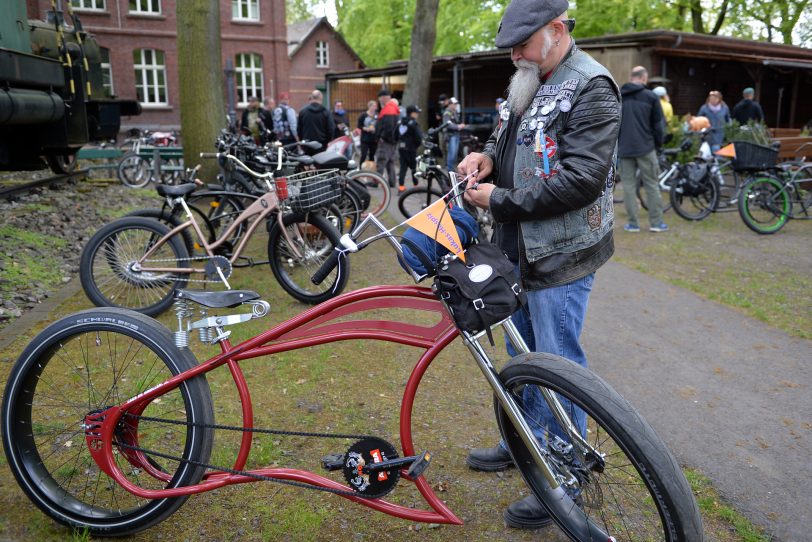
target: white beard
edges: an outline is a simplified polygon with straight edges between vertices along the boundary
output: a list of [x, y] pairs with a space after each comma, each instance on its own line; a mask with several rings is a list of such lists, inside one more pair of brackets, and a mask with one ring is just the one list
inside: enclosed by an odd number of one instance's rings
[[511, 110], [515, 115], [520, 116], [529, 108], [537, 92], [540, 85], [539, 74], [540, 70], [538, 64], [524, 60], [520, 60], [515, 63], [517, 70], [511, 78], [508, 90], [508, 101]]
[[[530, 106], [540, 85], [540, 68], [538, 64], [525, 60], [519, 60], [514, 63], [517, 68], [517, 70], [511, 78], [510, 84], [508, 90], [508, 102], [512, 112], [518, 116], [523, 115]], [[543, 41], [540, 53], [542, 59], [546, 59], [553, 46], [553, 41], [551, 35], [543, 31]]]

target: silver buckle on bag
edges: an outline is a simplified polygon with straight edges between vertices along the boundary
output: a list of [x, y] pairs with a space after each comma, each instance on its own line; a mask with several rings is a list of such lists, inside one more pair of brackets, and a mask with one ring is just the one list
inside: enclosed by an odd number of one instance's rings
[[481, 297], [477, 299], [474, 299], [472, 302], [475, 309], [476, 310], [480, 310], [484, 308], [485, 304]]
[[521, 293], [521, 287], [516, 283], [514, 283], [514, 284], [511, 288], [514, 294], [517, 296]]

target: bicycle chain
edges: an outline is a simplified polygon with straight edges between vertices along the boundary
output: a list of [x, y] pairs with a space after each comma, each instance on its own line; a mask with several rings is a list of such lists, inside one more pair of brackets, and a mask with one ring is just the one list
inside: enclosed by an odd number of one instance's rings
[[[155, 263], [180, 262], [195, 261], [211, 261], [215, 256], [207, 256], [195, 256], [184, 258], [154, 259], [149, 259], [144, 262], [152, 264]], [[184, 282], [191, 283], [200, 283], [205, 284], [213, 282], [222, 282], [218, 279], [198, 279], [186, 278]], [[157, 282], [166, 281], [166, 279], [162, 277], [151, 278], [147, 278], [139, 276], [139, 280]], [[178, 279], [186, 277], [186, 274], [176, 274]]]
[[[330, 493], [342, 496], [349, 496], [367, 499], [374, 499], [384, 497], [389, 491], [373, 494], [365, 494], [351, 490], [341, 490], [289, 480], [285, 480], [262, 475], [243, 470], [227, 468], [146, 449], [117, 441], [113, 441], [114, 445], [162, 458], [222, 472], [249, 477], [257, 480], [274, 482], [280, 484]], [[332, 438], [361, 439], [376, 438], [371, 435], [351, 434], [340, 434], [292, 431], [241, 427], [216, 424], [206, 424], [158, 418], [125, 413], [124, 416], [147, 421], [177, 425], [253, 433], [322, 438]]]

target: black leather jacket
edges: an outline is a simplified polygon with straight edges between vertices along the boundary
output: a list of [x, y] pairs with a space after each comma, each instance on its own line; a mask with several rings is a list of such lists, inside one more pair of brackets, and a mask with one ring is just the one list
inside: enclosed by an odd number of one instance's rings
[[[519, 264], [525, 287], [530, 290], [566, 284], [593, 272], [609, 259], [614, 251], [611, 230], [596, 245], [571, 253], [552, 254], [532, 263], [527, 262], [521, 237], [515, 225], [521, 221], [542, 219], [559, 215], [585, 206], [597, 200], [607, 187], [607, 176], [613, 164], [613, 155], [617, 141], [620, 119], [620, 101], [614, 83], [603, 77], [597, 77], [588, 83], [572, 107], [564, 126], [558, 135], [558, 149], [562, 166], [559, 172], [547, 180], [523, 189], [513, 189], [513, 159], [515, 148], [516, 132], [509, 132], [496, 143], [496, 132], [488, 139], [483, 152], [492, 159], [494, 166], [493, 179], [498, 188], [491, 196], [491, 210], [497, 223], [504, 223], [518, 239]], [[511, 128], [518, 129], [518, 123], [511, 117]]]

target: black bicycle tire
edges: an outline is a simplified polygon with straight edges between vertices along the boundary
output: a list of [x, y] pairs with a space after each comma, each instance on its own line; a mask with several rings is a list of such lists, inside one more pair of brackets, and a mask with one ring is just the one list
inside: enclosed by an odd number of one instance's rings
[[[96, 345], [108, 350], [102, 354], [112, 355], [110, 344], [128, 337], [139, 345], [138, 352], [148, 351], [164, 364], [167, 374], [177, 374], [196, 366], [197, 362], [189, 350], [175, 347], [172, 333], [157, 321], [135, 312], [104, 308], [86, 310], [63, 318], [53, 323], [35, 337], [24, 350], [13, 367], [6, 384], [2, 410], [2, 437], [8, 464], [23, 491], [44, 513], [58, 522], [80, 531], [86, 529], [93, 536], [120, 536], [133, 534], [165, 520], [184, 503], [188, 496], [151, 500], [144, 499], [145, 504], [124, 511], [118, 498], [112, 499], [117, 506], [104, 507], [94, 498], [92, 503], [86, 503], [69, 489], [75, 474], [67, 478], [61, 469], [49, 469], [37, 450], [46, 448], [37, 444], [35, 416], [38, 386], [50, 385], [49, 379], [40, 379], [49, 365], [74, 337], [80, 342], [84, 334], [91, 334], [97, 341]], [[178, 387], [183, 401], [184, 410], [178, 412], [178, 417], [198, 425], [186, 427], [182, 458], [201, 463], [209, 462], [214, 430], [205, 427], [214, 423], [212, 397], [204, 374], [186, 381]], [[168, 484], [144, 477], [154, 487], [174, 488], [196, 484], [202, 479], [206, 468], [189, 463], [180, 463]], [[79, 436], [74, 461], [93, 465], [92, 460], [80, 455], [87, 449], [83, 438]], [[109, 480], [100, 470], [88, 468], [78, 475], [89, 478], [98, 474], [99, 480]], [[131, 383], [117, 378], [114, 371], [113, 385], [119, 391]], [[135, 370], [133, 364], [121, 364], [120, 371]], [[45, 395], [47, 404], [60, 399], [51, 395]], [[40, 429], [40, 438], [48, 439], [47, 432]], [[98, 343], [104, 338], [110, 339], [112, 333], [116, 339]], [[69, 397], [64, 397], [65, 404], [70, 408]], [[49, 443], [49, 457], [52, 453], [53, 443]], [[106, 404], [91, 405], [104, 408]], [[129, 494], [122, 489], [125, 498]]]
[[[417, 199], [417, 208], [423, 209], [431, 203], [443, 197], [446, 194], [435, 188], [430, 188], [426, 186], [418, 186], [406, 190], [398, 197], [398, 207], [402, 215], [406, 218], [410, 218], [417, 213], [412, 213], [407, 210], [407, 203]], [[419, 199], [421, 196], [425, 198], [425, 202]]]
[[305, 223], [317, 230], [320, 236], [325, 236], [329, 242], [329, 246], [325, 245], [325, 250], [318, 254], [308, 254], [308, 265], [304, 269], [299, 281], [292, 278], [288, 272], [284, 269], [285, 265], [300, 265], [295, 262], [291, 264], [281, 259], [288, 253], [285, 249], [287, 242], [278, 222], [274, 221], [273, 226], [269, 232], [268, 249], [268, 257], [271, 269], [277, 281], [284, 290], [295, 299], [303, 303], [315, 305], [340, 294], [347, 285], [350, 271], [350, 263], [348, 258], [344, 258], [340, 265], [321, 283], [322, 289], [319, 293], [311, 293], [312, 283], [310, 279], [332, 252], [334, 247], [339, 246], [341, 233], [321, 214], [312, 212], [307, 214], [301, 213], [289, 213], [282, 216], [282, 221], [285, 227], [298, 223]]
[[[174, 291], [185, 286], [188, 280], [184, 275], [171, 279], [172, 287], [154, 303], [138, 307], [117, 303], [104, 294], [99, 286], [93, 268], [94, 260], [105, 242], [109, 242], [124, 231], [140, 229], [153, 232], [158, 239], [170, 231], [167, 227], [153, 219], [137, 217], [123, 217], [104, 226], [92, 236], [84, 248], [80, 260], [79, 271], [81, 284], [88, 298], [98, 307], [111, 307], [128, 308], [150, 316], [155, 316], [169, 308], [173, 302]], [[168, 239], [169, 247], [176, 262], [188, 259], [189, 255], [182, 239], [177, 236], [173, 236]], [[123, 282], [135, 283], [124, 279], [119, 279]], [[120, 272], [115, 273], [121, 278]]]
[[[661, 539], [671, 542], [699, 542], [703, 540], [702, 520], [690, 487], [676, 460], [658, 435], [627, 401], [596, 374], [568, 360], [547, 353], [533, 353], [517, 356], [510, 360], [500, 372], [500, 379], [508, 391], [527, 382], [540, 385], [576, 403], [617, 443], [618, 449], [640, 477], [651, 501], [659, 514], [663, 531]], [[562, 530], [573, 540], [588, 540], [597, 533], [594, 524], [561, 488], [552, 490], [499, 403], [495, 400], [495, 410], [500, 429], [517, 467], [528, 485]], [[594, 502], [588, 487], [580, 496], [585, 501]], [[590, 483], [594, 484], [602, 474], [592, 470]], [[616, 538], [606, 536], [600, 539], [625, 540], [616, 533], [608, 533]], [[604, 496], [615, 489], [610, 488], [595, 492]], [[592, 519], [605, 518], [603, 508]], [[591, 439], [598, 440], [600, 435], [594, 435]]]
[[669, 194], [671, 205], [677, 215], [686, 220], [691, 221], [698, 221], [707, 217], [717, 208], [719, 199], [719, 189], [716, 180], [707, 176], [702, 182], [711, 194], [706, 204], [703, 204], [701, 209], [695, 213], [689, 212], [683, 205], [684, 199], [694, 200], [692, 196], [684, 196], [680, 191], [679, 187], [682, 180], [678, 178]]
[[349, 184], [342, 192], [341, 198], [335, 204], [339, 208], [342, 219], [340, 227], [338, 228], [339, 232], [344, 233], [352, 232], [360, 221], [364, 209], [360, 198], [352, 187]]
[[[642, 183], [639, 178], [636, 189], [636, 196], [639, 203], [642, 209], [648, 211], [645, 194]], [[672, 207], [670, 199], [670, 190], [668, 191], [669, 195], [666, 199], [662, 195], [663, 191], [660, 187], [658, 178], [658, 190], [660, 191], [662, 204], [662, 212], [663, 214], [669, 211]]]
[[[742, 189], [738, 203], [739, 216], [747, 227], [758, 234], [765, 235], [775, 234], [783, 228], [789, 220], [792, 210], [792, 201], [787, 192], [780, 181], [770, 176], [766, 175], [755, 177], [747, 182]], [[781, 194], [781, 206], [785, 210], [779, 215], [772, 209], [766, 209], [779, 220], [771, 226], [765, 226], [754, 217], [750, 207], [758, 204], [759, 194], [753, 194], [764, 184], [768, 184]]]

